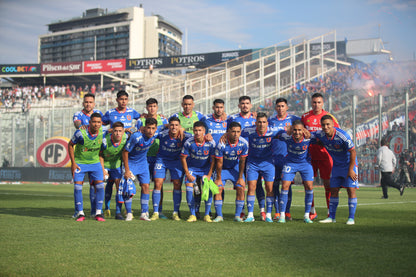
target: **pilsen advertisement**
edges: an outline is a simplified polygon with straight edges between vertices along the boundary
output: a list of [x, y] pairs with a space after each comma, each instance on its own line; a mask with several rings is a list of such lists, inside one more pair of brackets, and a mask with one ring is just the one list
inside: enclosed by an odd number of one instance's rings
[[82, 72], [82, 62], [63, 62], [59, 63], [45, 63], [41, 64], [41, 73], [44, 74], [51, 74], [72, 73], [78, 73]]
[[24, 75], [31, 74], [40, 74], [41, 68], [40, 64], [8, 64], [4, 65], [0, 65], [0, 75], [5, 75], [26, 74]]
[[226, 61], [239, 58], [248, 54], [252, 53], [252, 50], [236, 50], [238, 51], [217, 52], [201, 54], [186, 55], [182, 56], [161, 57], [155, 58], [132, 59], [127, 60], [126, 68], [127, 70], [142, 69], [149, 69], [152, 64], [153, 69], [162, 68], [168, 68], [183, 67], [194, 66], [197, 68], [203, 68], [218, 64]]
[[126, 70], [126, 60], [124, 59], [116, 59], [114, 60], [107, 60], [89, 61], [85, 61], [84, 64], [84, 72], [106, 72], [117, 71]]

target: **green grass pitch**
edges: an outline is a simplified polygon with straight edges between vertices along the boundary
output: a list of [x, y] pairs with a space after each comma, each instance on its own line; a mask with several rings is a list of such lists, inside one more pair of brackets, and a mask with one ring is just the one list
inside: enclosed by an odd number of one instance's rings
[[[73, 186], [69, 184], [0, 184], [0, 276], [193, 276], [200, 274], [209, 276], [416, 276], [416, 189], [407, 189], [401, 198], [397, 190], [389, 189], [389, 200], [381, 199], [381, 188], [362, 188], [357, 192], [358, 202], [355, 226], [345, 225], [348, 213], [346, 190], [341, 192], [336, 224], [304, 224], [302, 220], [304, 195], [302, 186], [294, 186], [294, 196], [291, 212], [294, 220], [285, 224], [260, 222], [257, 204], [255, 209], [256, 223], [233, 223], [235, 193], [231, 190], [226, 191], [224, 210], [225, 221], [221, 223], [208, 223], [201, 221], [192, 223], [163, 220], [144, 222], [138, 220], [139, 196], [134, 197], [133, 206], [135, 218], [132, 222], [117, 221], [111, 217], [104, 222], [98, 222], [88, 217], [85, 222], [77, 222], [71, 218], [73, 211]], [[315, 199], [319, 220], [327, 215], [323, 188], [315, 188]], [[165, 184], [164, 214], [170, 217], [173, 209], [171, 185]], [[186, 219], [189, 214], [183, 193], [181, 209], [182, 217]], [[88, 187], [84, 187], [84, 210], [89, 213]], [[114, 199], [111, 206], [114, 215]]]

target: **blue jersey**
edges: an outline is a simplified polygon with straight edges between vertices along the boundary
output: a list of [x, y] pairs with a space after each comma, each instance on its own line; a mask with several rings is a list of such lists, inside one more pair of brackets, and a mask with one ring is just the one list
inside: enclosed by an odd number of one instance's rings
[[192, 137], [185, 141], [181, 154], [181, 155], [187, 157], [187, 162], [188, 168], [195, 168], [202, 171], [206, 169], [209, 169], [211, 160], [215, 154], [215, 147], [216, 145], [214, 141], [205, 141], [201, 144], [199, 144], [195, 141], [194, 137]]
[[227, 124], [231, 124], [230, 123], [235, 121], [239, 123], [240, 123], [242, 130], [248, 127], [254, 126], [256, 121], [256, 117], [255, 119], [252, 113], [247, 117], [245, 117], [240, 113], [229, 116], [229, 117], [227, 121]]
[[324, 132], [320, 130], [315, 132], [316, 140], [322, 142], [324, 146], [333, 159], [334, 168], [337, 167], [344, 167], [349, 165], [350, 159], [350, 150], [354, 149], [354, 144], [351, 138], [348, 133], [341, 129], [334, 127], [335, 129], [334, 135], [329, 139]]
[[201, 120], [206, 125], [208, 133], [210, 133], [212, 136], [217, 145], [222, 135], [226, 133], [227, 129], [227, 120], [215, 119], [213, 115], [211, 114], [212, 115], [208, 115]]
[[221, 142], [218, 145], [215, 150], [215, 156], [218, 158], [223, 158], [223, 169], [234, 169], [239, 170], [239, 158], [248, 156], [248, 143], [246, 139], [240, 137], [238, 142], [232, 146], [229, 141], [225, 144]]
[[133, 126], [132, 122], [135, 118], [137, 121], [140, 117], [140, 113], [139, 113], [135, 110], [131, 108], [127, 107], [125, 112], [121, 112], [117, 109], [119, 108], [114, 108], [106, 112], [102, 119], [104, 125], [110, 124], [110, 128], [116, 122], [121, 122], [124, 124], [124, 128], [129, 128]]
[[311, 158], [309, 152], [309, 146], [311, 142], [311, 139], [309, 139], [303, 138], [300, 142], [296, 142], [294, 138], [293, 137], [288, 135], [285, 131], [280, 131], [278, 135], [278, 139], [287, 146], [287, 150], [286, 163], [299, 163], [306, 162], [310, 163], [311, 162]]
[[169, 130], [167, 129], [162, 131], [159, 135], [159, 140], [160, 144], [159, 147], [159, 151], [157, 154], [157, 158], [162, 158], [165, 160], [173, 161], [174, 160], [178, 160], [183, 146], [184, 142], [185, 141], [191, 137], [192, 137], [190, 134], [185, 132], [185, 136], [184, 140], [180, 140], [179, 138], [171, 138], [169, 134]]
[[137, 164], [142, 163], [147, 164], [147, 153], [149, 149], [155, 140], [156, 136], [156, 135], [150, 138], [148, 138], [140, 132], [134, 132], [130, 137], [125, 146], [125, 150], [129, 152], [128, 159], [130, 165], [130, 163]]
[[[278, 119], [277, 115], [269, 117], [268, 121], [269, 123], [269, 127], [277, 128], [277, 130], [285, 130], [285, 127], [291, 126], [294, 120], [300, 120], [300, 117], [294, 116], [296, 115], [287, 114], [287, 116], [283, 119]], [[272, 145], [273, 156], [275, 160], [284, 158], [287, 154], [287, 150], [286, 143], [280, 140], [273, 140]]]
[[[81, 126], [88, 125], [89, 125], [90, 117], [90, 115], [86, 114], [82, 109], [81, 111], [77, 112], [73, 115], [73, 122], [75, 123], [77, 121], [81, 121]], [[94, 108], [93, 113], [99, 113], [103, 118], [103, 116], [102, 112]]]
[[241, 134], [241, 136], [247, 139], [249, 143], [249, 150], [248, 159], [249, 161], [258, 162], [268, 160], [272, 161], [272, 142], [273, 138], [278, 134], [278, 130], [273, 128], [268, 127], [266, 132], [264, 135], [260, 135], [256, 130], [256, 126], [252, 126], [244, 129]]

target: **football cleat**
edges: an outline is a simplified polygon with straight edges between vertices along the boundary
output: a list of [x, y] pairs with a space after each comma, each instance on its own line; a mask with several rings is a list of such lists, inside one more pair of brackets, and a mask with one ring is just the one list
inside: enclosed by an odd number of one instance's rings
[[151, 220], [148, 215], [147, 213], [142, 213], [139, 219], [139, 220], [146, 221], [151, 221]]
[[275, 213], [274, 218], [273, 216], [273, 220], [278, 220], [280, 216], [280, 213]]
[[317, 218], [317, 213], [310, 213], [309, 217], [311, 220], [315, 220], [313, 219]]
[[104, 211], [104, 215], [106, 218], [110, 218], [111, 216], [111, 212], [109, 209]]
[[263, 221], [267, 220], [266, 219], [266, 214], [264, 211], [260, 213], [261, 219]]
[[290, 213], [285, 213], [285, 219], [288, 221], [292, 221], [292, 218]]
[[125, 221], [132, 221], [133, 219], [134, 218], [132, 213], [127, 213]]
[[234, 221], [239, 222], [243, 222], [243, 219], [241, 217], [237, 216], [235, 216], [234, 219]]
[[243, 221], [246, 222], [254, 222], [255, 220], [255, 218], [253, 217], [248, 217]]
[[157, 213], [153, 213], [153, 214], [150, 219], [150, 220], [154, 221], [159, 219], [159, 214]]
[[188, 219], [187, 218], [187, 222], [196, 222], [197, 221], [197, 217], [194, 215], [190, 215]]
[[273, 222], [272, 218], [266, 217], [266, 218], [265, 222], [272, 223], [273, 223]]
[[203, 219], [205, 222], [212, 222], [210, 215], [205, 215]]
[[332, 217], [329, 217], [323, 220], [320, 220], [319, 223], [335, 223], [336, 221], [337, 220], [330, 218]]
[[286, 222], [285, 218], [279, 218], [278, 223], [286, 223]]
[[75, 220], [80, 222], [85, 220], [85, 214], [82, 212], [77, 212], [76, 215], [73, 216], [77, 219]]
[[218, 216], [212, 221], [215, 222], [223, 222], [224, 221], [223, 217], [219, 216]]
[[105, 220], [103, 215], [101, 214], [97, 214], [95, 217], [96, 220], [102, 222], [106, 221]]
[[167, 219], [169, 218], [162, 213], [159, 213], [159, 219]]
[[313, 221], [309, 218], [304, 218], [304, 223], [313, 223]]
[[125, 220], [125, 218], [120, 214], [122, 213], [118, 213], [115, 215], [115, 219], [118, 220]]
[[245, 218], [245, 213], [243, 212], [241, 212], [240, 217], [242, 220]]
[[172, 218], [174, 221], [180, 221], [181, 220], [178, 214], [179, 213], [173, 213]]
[[348, 225], [354, 225], [355, 224], [355, 220], [352, 218], [348, 218], [347, 222], [345, 223]]

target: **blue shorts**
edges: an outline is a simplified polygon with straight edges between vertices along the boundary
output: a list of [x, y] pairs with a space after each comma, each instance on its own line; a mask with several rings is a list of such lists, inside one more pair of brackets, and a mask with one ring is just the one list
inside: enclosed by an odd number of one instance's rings
[[132, 174], [136, 176], [137, 180], [142, 184], [149, 184], [150, 182], [150, 178], [149, 167], [147, 161], [146, 162], [146, 163], [135, 164], [133, 163], [129, 163], [129, 167]]
[[171, 179], [174, 180], [179, 180], [182, 178], [183, 174], [183, 170], [182, 165], [180, 160], [172, 160], [174, 161], [165, 160], [162, 158], [157, 158], [154, 168], [154, 172], [153, 174], [154, 178], [160, 178], [164, 179], [166, 175], [166, 170], [170, 170]]
[[83, 182], [85, 174], [89, 173], [90, 182], [91, 181], [103, 181], [104, 177], [102, 168], [101, 163], [97, 163], [93, 164], [77, 164], [80, 168], [82, 170], [75, 170], [74, 177], [73, 176], [74, 182]]
[[202, 170], [198, 168], [190, 168], [188, 169], [190, 173], [196, 179], [193, 182], [189, 181], [185, 176], [185, 183], [195, 183], [198, 178], [201, 178], [201, 180], [203, 176], [208, 174], [209, 170], [209, 168]]
[[[222, 169], [221, 174], [221, 180], [224, 186], [228, 179], [230, 181], [235, 185], [238, 179], [239, 175], [239, 170], [234, 168], [230, 168], [232, 169]], [[244, 179], [244, 174], [243, 177]]]
[[260, 174], [266, 182], [273, 182], [275, 177], [275, 168], [272, 162], [271, 161], [267, 161], [255, 162], [248, 161], [247, 166], [247, 172], [246, 177], [247, 175], [247, 181], [257, 181], [257, 180]]
[[122, 177], [122, 170], [120, 166], [119, 168], [113, 169], [107, 169], [106, 167], [106, 169], [108, 172], [109, 176], [108, 180], [113, 180], [113, 181], [117, 179], [121, 179]]
[[[346, 177], [348, 176], [348, 165], [345, 167], [338, 167], [334, 166], [332, 169], [330, 181], [330, 187], [333, 188], [338, 188], [342, 187], [347, 188], [358, 188], [358, 179], [357, 181], [353, 181], [350, 177]], [[358, 172], [358, 168], [354, 165], [354, 172], [356, 173]]]
[[303, 181], [313, 181], [314, 177], [314, 174], [312, 164], [305, 162], [302, 163], [288, 163], [283, 167], [282, 176], [282, 180], [285, 181], [293, 181], [297, 172], [299, 172], [301, 176]]

